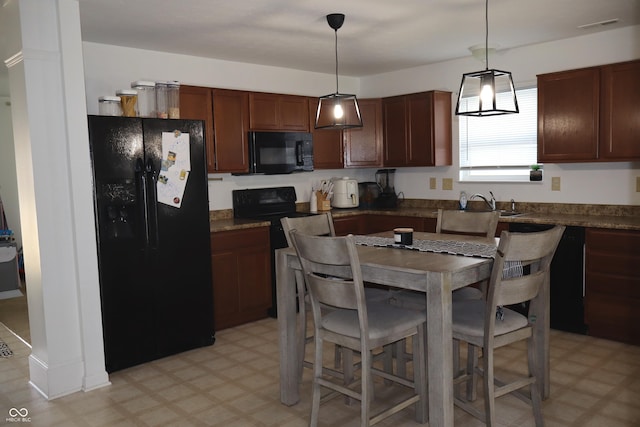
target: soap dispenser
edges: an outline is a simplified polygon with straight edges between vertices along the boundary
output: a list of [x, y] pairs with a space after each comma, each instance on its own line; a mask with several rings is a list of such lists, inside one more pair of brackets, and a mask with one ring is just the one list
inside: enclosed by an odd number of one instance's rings
[[460, 192], [459, 205], [461, 210], [465, 210], [467, 205], [467, 196], [465, 192], [463, 191]]

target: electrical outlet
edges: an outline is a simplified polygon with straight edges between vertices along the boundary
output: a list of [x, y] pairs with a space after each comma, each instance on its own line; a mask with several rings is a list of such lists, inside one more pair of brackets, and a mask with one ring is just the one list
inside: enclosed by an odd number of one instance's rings
[[442, 181], [442, 189], [445, 190], [452, 190], [453, 182], [452, 178], [443, 178]]
[[551, 190], [554, 191], [560, 191], [561, 189], [561, 181], [560, 177], [552, 177], [551, 182]]
[[636, 192], [640, 192], [640, 176], [637, 176], [636, 179]]
[[[429, 180], [429, 187], [431, 190], [435, 190], [437, 187], [437, 182], [435, 177], [430, 177]], [[640, 183], [640, 176], [638, 182]]]

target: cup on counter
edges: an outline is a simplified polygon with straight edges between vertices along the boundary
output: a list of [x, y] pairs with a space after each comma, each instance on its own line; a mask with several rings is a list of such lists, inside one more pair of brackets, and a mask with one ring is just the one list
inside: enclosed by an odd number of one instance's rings
[[396, 228], [392, 231], [394, 231], [394, 243], [409, 246], [413, 244], [413, 228], [408, 228], [402, 227], [404, 228]]

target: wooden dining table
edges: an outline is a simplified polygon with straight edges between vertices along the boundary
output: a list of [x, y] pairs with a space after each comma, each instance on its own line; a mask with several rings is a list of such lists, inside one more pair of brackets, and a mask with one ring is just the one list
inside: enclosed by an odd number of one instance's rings
[[[452, 291], [489, 278], [494, 259], [414, 250], [403, 248], [356, 245], [364, 281], [396, 288], [419, 291], [425, 294], [427, 309], [427, 367], [429, 395], [428, 419], [430, 427], [454, 425], [453, 383], [452, 323]], [[294, 248], [284, 248], [276, 251], [277, 300], [280, 362], [280, 384], [281, 402], [289, 406], [298, 403], [300, 398], [299, 389], [301, 381], [298, 362], [300, 355], [298, 350], [296, 329], [297, 325], [296, 271], [301, 269]], [[450, 240], [456, 242], [474, 242], [497, 246], [497, 239], [471, 236], [414, 232], [413, 240]], [[548, 354], [538, 370], [541, 382], [545, 380], [544, 371], [548, 372]], [[392, 231], [376, 235], [383, 237], [393, 237]], [[543, 383], [539, 390], [546, 390]]]

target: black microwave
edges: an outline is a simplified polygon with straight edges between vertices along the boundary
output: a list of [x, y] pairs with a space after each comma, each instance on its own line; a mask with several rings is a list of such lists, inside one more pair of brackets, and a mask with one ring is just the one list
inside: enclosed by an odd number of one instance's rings
[[249, 143], [250, 173], [259, 174], [286, 174], [294, 172], [313, 171], [313, 139], [311, 133], [297, 132], [249, 132]]

